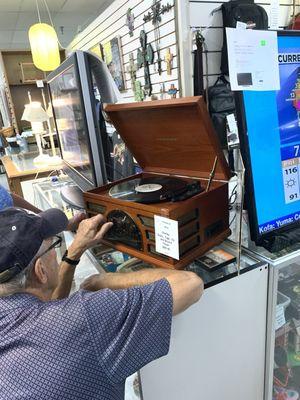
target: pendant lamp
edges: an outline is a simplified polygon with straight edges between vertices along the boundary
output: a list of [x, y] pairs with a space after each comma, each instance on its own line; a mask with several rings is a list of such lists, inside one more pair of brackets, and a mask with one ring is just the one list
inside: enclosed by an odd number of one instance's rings
[[38, 4], [38, 0], [36, 0], [37, 9], [39, 22], [31, 26], [29, 30], [29, 39], [32, 55], [34, 65], [39, 69], [43, 71], [52, 71], [57, 68], [60, 64], [60, 57], [58, 39], [57, 35], [54, 29], [51, 17], [48, 6], [45, 0], [44, 1], [45, 5], [47, 9], [52, 26], [41, 22], [40, 14]]

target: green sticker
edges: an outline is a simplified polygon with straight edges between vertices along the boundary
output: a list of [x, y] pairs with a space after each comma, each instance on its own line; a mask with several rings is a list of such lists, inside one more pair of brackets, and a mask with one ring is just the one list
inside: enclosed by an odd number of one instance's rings
[[266, 40], [261, 40], [260, 44], [262, 45], [260, 46], [265, 46], [266, 44]]

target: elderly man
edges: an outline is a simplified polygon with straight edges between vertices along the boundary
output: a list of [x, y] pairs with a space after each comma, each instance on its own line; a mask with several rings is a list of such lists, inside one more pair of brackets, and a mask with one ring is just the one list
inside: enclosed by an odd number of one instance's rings
[[124, 399], [124, 379], [146, 364], [168, 353], [172, 316], [184, 310], [199, 299], [203, 290], [203, 284], [200, 278], [190, 272], [154, 269], [131, 273], [94, 275], [84, 282], [83, 289], [65, 299], [69, 292], [76, 265], [85, 250], [99, 242], [111, 225], [99, 215], [81, 222], [73, 242], [68, 249], [59, 268], [55, 250], [62, 240], [55, 235], [65, 229], [68, 222], [62, 211], [51, 209], [35, 215], [22, 209], [9, 208], [0, 212], [0, 399], [61, 400]]

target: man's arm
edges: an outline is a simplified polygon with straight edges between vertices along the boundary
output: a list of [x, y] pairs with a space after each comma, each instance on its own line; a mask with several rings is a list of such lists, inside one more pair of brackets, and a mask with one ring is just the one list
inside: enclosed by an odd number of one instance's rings
[[[84, 220], [79, 224], [78, 229], [73, 241], [68, 249], [68, 258], [72, 260], [79, 260], [83, 253], [89, 248], [99, 243], [102, 238], [112, 225], [112, 223], [105, 223], [104, 216], [100, 215]], [[76, 267], [69, 264], [63, 261], [60, 265], [59, 273], [58, 284], [52, 295], [52, 299], [59, 299], [67, 297], [69, 295]]]
[[145, 285], [164, 278], [167, 279], [171, 287], [173, 298], [173, 315], [180, 313], [199, 300], [203, 292], [204, 288], [202, 279], [192, 272], [163, 269], [156, 268], [154, 269], [146, 269], [138, 272], [118, 273], [108, 273], [100, 275], [94, 275], [86, 279], [80, 287], [86, 290], [95, 291], [106, 288], [114, 290], [119, 289], [123, 289], [135, 286]]

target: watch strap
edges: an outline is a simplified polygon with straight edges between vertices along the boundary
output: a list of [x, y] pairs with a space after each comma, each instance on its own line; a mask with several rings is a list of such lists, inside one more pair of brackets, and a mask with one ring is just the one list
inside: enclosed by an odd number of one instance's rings
[[81, 259], [75, 260], [68, 258], [68, 250], [66, 250], [62, 258], [62, 262], [63, 261], [73, 266], [79, 265], [77, 264], [81, 261], [79, 260]]

